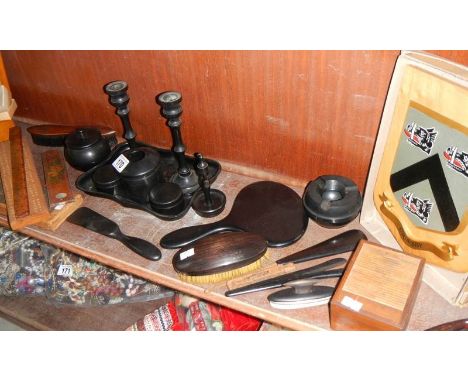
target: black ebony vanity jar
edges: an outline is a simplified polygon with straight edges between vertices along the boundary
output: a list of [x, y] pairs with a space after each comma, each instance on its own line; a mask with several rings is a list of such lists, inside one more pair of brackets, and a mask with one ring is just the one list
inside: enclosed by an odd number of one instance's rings
[[114, 194], [115, 191], [120, 181], [120, 176], [113, 166], [111, 164], [107, 164], [96, 169], [92, 176], [93, 182], [97, 190], [110, 194]]
[[149, 147], [139, 147], [126, 151], [123, 155], [129, 160], [128, 164], [120, 174], [121, 180], [121, 186], [129, 198], [139, 203], [147, 204], [149, 200], [149, 192], [153, 185], [160, 181], [160, 176], [158, 171], [160, 166], [160, 156], [157, 151]]
[[68, 163], [73, 167], [81, 171], [87, 171], [101, 162], [110, 154], [111, 150], [109, 144], [102, 136], [99, 130], [95, 128], [79, 128], [65, 138], [65, 144], [64, 155]]
[[308, 216], [322, 226], [329, 228], [341, 227], [355, 219], [361, 209], [362, 203], [362, 198], [357, 185], [350, 179], [346, 177], [337, 175], [323, 175], [308, 184], [304, 192], [303, 199], [303, 204]]
[[165, 183], [160, 183], [152, 187], [150, 191], [149, 197], [149, 201], [152, 209], [156, 212], [165, 215], [176, 215], [182, 212], [185, 207], [185, 203], [182, 190], [180, 186], [174, 183], [164, 182]]

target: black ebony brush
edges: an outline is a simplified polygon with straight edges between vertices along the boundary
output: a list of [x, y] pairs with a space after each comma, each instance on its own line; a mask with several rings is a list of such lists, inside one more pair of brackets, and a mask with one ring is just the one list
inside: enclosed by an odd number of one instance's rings
[[277, 264], [296, 263], [301, 263], [306, 261], [318, 259], [347, 252], [352, 251], [356, 248], [360, 240], [366, 240], [367, 238], [365, 234], [362, 231], [355, 229], [345, 232], [305, 249], [280, 259], [276, 261]]
[[194, 283], [215, 283], [221, 281], [228, 280], [254, 271], [261, 267], [267, 258], [267, 243], [261, 236], [246, 232], [227, 232], [208, 236], [182, 248], [174, 255], [172, 263], [179, 276], [182, 280]]

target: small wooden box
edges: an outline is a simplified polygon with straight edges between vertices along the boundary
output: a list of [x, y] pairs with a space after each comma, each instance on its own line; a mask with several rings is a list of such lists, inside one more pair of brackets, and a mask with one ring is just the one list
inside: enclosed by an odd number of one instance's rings
[[421, 282], [424, 263], [424, 259], [362, 240], [357, 247], [337, 288], [330, 304], [330, 314], [331, 328], [337, 330], [404, 330], [408, 323]]

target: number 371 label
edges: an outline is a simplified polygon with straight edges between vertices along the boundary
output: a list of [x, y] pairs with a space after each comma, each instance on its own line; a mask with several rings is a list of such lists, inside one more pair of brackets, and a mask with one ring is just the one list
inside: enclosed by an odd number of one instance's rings
[[65, 276], [69, 277], [73, 276], [73, 269], [72, 265], [60, 265], [58, 269], [57, 274], [59, 276]]

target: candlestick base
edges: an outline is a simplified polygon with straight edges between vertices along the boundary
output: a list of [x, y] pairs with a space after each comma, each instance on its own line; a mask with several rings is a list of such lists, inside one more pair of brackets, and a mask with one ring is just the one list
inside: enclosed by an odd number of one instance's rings
[[213, 217], [219, 215], [224, 209], [226, 202], [226, 196], [221, 190], [212, 189], [208, 192], [210, 192], [211, 200], [211, 204], [207, 203], [203, 190], [199, 190], [194, 196], [192, 202], [192, 207], [195, 212], [199, 215], [203, 217]]

